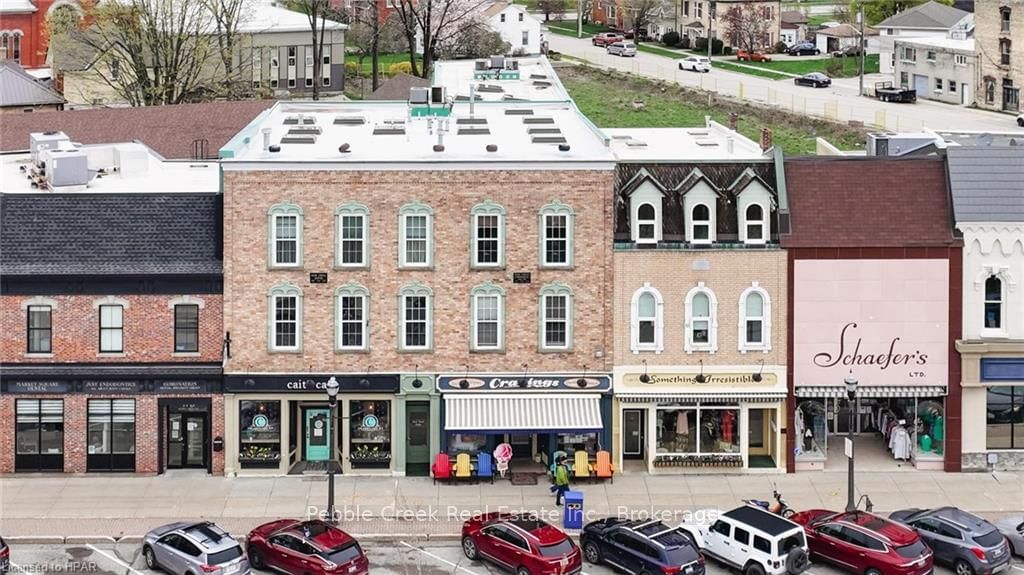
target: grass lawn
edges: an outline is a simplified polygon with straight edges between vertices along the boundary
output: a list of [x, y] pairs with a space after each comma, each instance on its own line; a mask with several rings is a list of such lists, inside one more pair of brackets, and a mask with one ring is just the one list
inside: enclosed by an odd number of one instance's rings
[[[715, 60], [712, 66], [725, 70], [763, 77], [776, 80], [789, 78], [786, 75], [775, 73], [769, 70], [753, 70], [718, 60]], [[689, 51], [668, 49], [655, 44], [646, 43], [638, 44], [638, 50], [640, 51], [675, 59], [679, 59], [697, 53]]]
[[[853, 57], [834, 58], [830, 57], [822, 59], [802, 59], [767, 62], [745, 62], [744, 64], [770, 70], [780, 71], [800, 75], [812, 72], [823, 72], [832, 77], [853, 77], [858, 75], [860, 58]], [[870, 54], [865, 57], [865, 73], [879, 73], [879, 56], [875, 54]]]
[[[864, 130], [859, 130], [835, 123], [742, 103], [715, 96], [709, 107], [706, 92], [684, 88], [627, 74], [608, 72], [587, 66], [560, 68], [559, 76], [578, 106], [597, 126], [607, 128], [642, 127], [686, 127], [703, 126], [706, 114], [721, 123], [727, 123], [729, 112], [739, 113], [738, 131], [757, 142], [762, 127], [771, 127], [774, 141], [788, 155], [806, 155], [815, 153], [815, 136], [823, 137], [843, 149], [862, 149], [865, 136]], [[644, 108], [636, 111], [633, 106], [634, 99], [643, 100]]]
[[808, 26], [819, 26], [825, 22], [832, 21], [836, 20], [834, 14], [820, 14], [818, 15], [813, 15], [808, 17]]
[[[409, 54], [404, 52], [402, 53], [380, 54], [378, 59], [379, 63], [379, 70], [381, 74], [388, 75], [388, 69], [392, 64], [409, 61]], [[367, 57], [362, 60], [360, 68], [360, 74], [367, 75], [371, 74], [372, 63], [370, 58]], [[350, 55], [347, 61], [360, 62], [357, 57]], [[418, 63], [421, 63], [421, 59], [417, 58]]]
[[[567, 20], [555, 21], [553, 20], [547, 23], [547, 26], [551, 32], [576, 37], [578, 25], [576, 20]], [[607, 30], [607, 27], [599, 24], [585, 23], [583, 26], [583, 37], [589, 37], [598, 34]]]

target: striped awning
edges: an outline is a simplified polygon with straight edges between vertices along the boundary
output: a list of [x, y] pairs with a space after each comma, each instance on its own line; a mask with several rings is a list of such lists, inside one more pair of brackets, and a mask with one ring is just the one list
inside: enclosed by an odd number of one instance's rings
[[454, 432], [499, 433], [577, 432], [603, 430], [599, 394], [557, 395], [533, 395], [502, 396], [484, 395], [449, 395], [445, 397], [445, 430]]
[[752, 393], [736, 392], [734, 393], [693, 393], [659, 394], [644, 393], [640, 394], [621, 394], [617, 396], [621, 402], [636, 403], [709, 402], [761, 402], [759, 403], [782, 401], [786, 396], [785, 392], [768, 392]]
[[[857, 397], [870, 398], [920, 397], [937, 396], [944, 396], [948, 393], [946, 386], [858, 386], [856, 393]], [[805, 387], [796, 387], [794, 396], [801, 397], [846, 397], [846, 389], [842, 386], [809, 386]]]

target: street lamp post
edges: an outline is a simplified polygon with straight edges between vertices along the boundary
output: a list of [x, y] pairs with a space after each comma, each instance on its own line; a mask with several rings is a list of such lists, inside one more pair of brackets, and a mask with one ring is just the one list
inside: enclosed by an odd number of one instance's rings
[[848, 406], [848, 432], [847, 436], [848, 476], [848, 501], [846, 507], [847, 512], [855, 511], [857, 507], [855, 495], [855, 469], [854, 446], [854, 435], [853, 431], [855, 423], [856, 411], [856, 392], [859, 381], [851, 374], [844, 379], [847, 396]]
[[326, 385], [330, 410], [330, 425], [328, 426], [329, 444], [328, 475], [328, 500], [327, 509], [328, 521], [333, 524], [335, 520], [335, 435], [336, 431], [335, 427], [336, 417], [337, 397], [340, 387], [335, 377], [331, 376]]

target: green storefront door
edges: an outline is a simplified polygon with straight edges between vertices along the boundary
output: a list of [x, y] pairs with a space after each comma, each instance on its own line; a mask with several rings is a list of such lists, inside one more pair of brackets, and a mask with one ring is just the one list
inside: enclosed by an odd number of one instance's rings
[[332, 429], [329, 409], [306, 409], [305, 414], [305, 424], [306, 434], [305, 457], [306, 461], [326, 461], [330, 459], [330, 449], [329, 440]]
[[430, 458], [430, 415], [429, 402], [408, 402], [406, 407], [407, 415], [406, 428], [407, 432], [406, 469], [406, 474], [410, 476], [429, 476]]

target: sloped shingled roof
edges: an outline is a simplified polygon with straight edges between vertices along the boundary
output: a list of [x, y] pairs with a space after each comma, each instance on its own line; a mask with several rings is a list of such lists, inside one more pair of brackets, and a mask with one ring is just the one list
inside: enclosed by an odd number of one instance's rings
[[944, 158], [825, 158], [810, 157], [785, 160], [785, 174], [791, 221], [791, 233], [782, 235], [779, 240], [783, 248], [843, 248], [948, 246], [954, 243]]
[[207, 139], [206, 158], [216, 158], [218, 150], [260, 113], [269, 108], [273, 100], [246, 101], [218, 102], [130, 108], [107, 108], [83, 110], [35, 112], [28, 114], [8, 114], [3, 116], [3, 129], [0, 135], [0, 152], [28, 150], [30, 133], [61, 130], [75, 142], [86, 144], [103, 144], [139, 140], [167, 159], [192, 159], [193, 140]]
[[879, 23], [876, 27], [885, 28], [926, 28], [947, 29], [952, 27], [969, 14], [966, 11], [934, 1], [929, 1], [893, 15]]
[[2, 194], [0, 199], [0, 244], [4, 247], [0, 258], [0, 274], [9, 275], [213, 275], [222, 273], [221, 246], [221, 199], [217, 194]]
[[949, 178], [956, 222], [1024, 222], [1024, 147], [965, 147], [948, 147]]
[[[16, 62], [4, 60], [0, 60], [0, 107], [34, 106], [45, 105], [61, 105], [66, 102], [59, 94], [42, 84], [29, 74]], [[6, 132], [7, 119], [5, 115], [4, 123]]]

